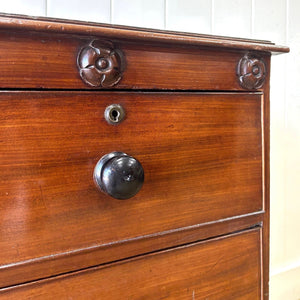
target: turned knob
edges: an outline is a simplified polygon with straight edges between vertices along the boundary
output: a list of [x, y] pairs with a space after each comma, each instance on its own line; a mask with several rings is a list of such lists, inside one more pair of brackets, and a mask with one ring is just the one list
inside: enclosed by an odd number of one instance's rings
[[142, 186], [144, 181], [144, 171], [142, 166], [140, 162], [136, 159], [122, 152], [113, 152], [103, 156], [98, 162], [94, 170], [94, 180], [97, 186], [100, 190], [114, 198], [119, 199], [128, 199], [132, 197], [138, 193]]

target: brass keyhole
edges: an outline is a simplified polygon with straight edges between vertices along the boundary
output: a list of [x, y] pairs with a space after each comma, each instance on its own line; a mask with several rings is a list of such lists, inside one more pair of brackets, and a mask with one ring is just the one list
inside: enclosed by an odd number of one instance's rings
[[104, 116], [106, 120], [109, 124], [115, 125], [119, 123], [123, 120], [125, 116], [125, 112], [122, 106], [118, 104], [113, 104], [111, 105], [110, 105], [105, 109]]

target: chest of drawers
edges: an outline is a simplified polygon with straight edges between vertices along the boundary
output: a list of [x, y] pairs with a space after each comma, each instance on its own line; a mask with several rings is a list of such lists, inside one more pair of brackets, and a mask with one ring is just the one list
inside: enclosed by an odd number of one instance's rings
[[0, 191], [0, 299], [202, 299], [268, 299], [269, 208], [269, 81], [271, 53], [288, 52], [288, 48], [275, 45], [266, 41], [247, 40], [46, 19], [34, 19], [18, 16], [1, 15], [0, 20], [0, 116], [0, 171], [1, 180]]

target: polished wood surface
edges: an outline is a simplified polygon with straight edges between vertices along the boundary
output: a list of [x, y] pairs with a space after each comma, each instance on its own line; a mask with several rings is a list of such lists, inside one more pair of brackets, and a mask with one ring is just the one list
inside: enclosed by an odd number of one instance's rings
[[247, 53], [243, 58], [241, 58], [237, 66], [237, 73], [240, 85], [246, 89], [254, 90], [260, 88], [264, 85], [266, 76], [267, 76], [267, 72], [266, 65], [264, 61], [259, 55], [255, 54], [251, 54]]
[[[245, 88], [240, 85], [236, 69], [239, 61], [244, 56], [244, 52], [238, 51], [230, 51], [192, 47], [187, 48], [158, 45], [146, 45], [142, 43], [130, 43], [122, 41], [116, 41], [113, 45], [124, 54], [124, 68], [122, 78], [118, 83], [114, 85], [114, 89], [130, 89], [207, 90], [237, 90], [245, 91]], [[75, 37], [30, 33], [25, 34], [6, 31], [0, 31], [0, 62], [1, 66], [0, 81], [0, 88], [65, 89], [100, 89], [87, 84], [80, 77], [80, 71], [77, 65], [78, 55], [82, 49], [94, 40], [89, 37]], [[270, 54], [264, 53], [259, 56], [266, 60]], [[97, 79], [92, 81], [93, 85]]]
[[[0, 14], [0, 119], [0, 292], [3, 299], [92, 298], [117, 299], [163, 298], [168, 299], [268, 299], [269, 267], [269, 244], [270, 176], [269, 172], [270, 106], [269, 96], [270, 82], [270, 57], [272, 53], [288, 52], [290, 48], [275, 45], [268, 41], [212, 36], [82, 22]], [[93, 181], [93, 168], [102, 156], [113, 151], [122, 151], [140, 161], [145, 172], [143, 188], [133, 197], [127, 200], [116, 200], [98, 190]], [[104, 117], [105, 108], [112, 104], [119, 104], [125, 109], [125, 117], [119, 125], [108, 124]]]
[[225, 237], [217, 238], [204, 243], [197, 243], [141, 257], [107, 266], [79, 272], [13, 288], [0, 292], [0, 299], [101, 299], [159, 299], [247, 299], [252, 300], [261, 299], [261, 277], [260, 228]]
[[179, 228], [167, 231], [139, 237], [105, 245], [100, 245], [87, 248], [73, 250], [66, 253], [60, 253], [28, 260], [3, 266], [0, 270], [0, 277], [1, 287], [8, 287], [25, 281], [30, 281], [49, 277], [55, 274], [62, 274], [113, 261], [116, 261], [130, 257], [133, 257], [138, 255], [172, 247], [175, 245], [182, 245], [188, 243], [247, 229], [254, 226], [262, 224], [262, 220], [263, 212], [219, 220], [218, 222], [212, 222]]
[[264, 160], [263, 169], [264, 177], [264, 181], [263, 204], [265, 213], [263, 215], [263, 228], [262, 232], [263, 248], [263, 286], [264, 286], [262, 299], [269, 300], [269, 261], [270, 243], [269, 239], [270, 233], [270, 58], [267, 62], [267, 72], [266, 83], [264, 86], [264, 98], [263, 109], [264, 113], [263, 126], [264, 146], [263, 150]]
[[[1, 199], [0, 219], [2, 232], [0, 245], [2, 271], [5, 272], [6, 265], [17, 264], [33, 259], [83, 249], [132, 239], [137, 237], [256, 212], [263, 210], [262, 145], [261, 102], [263, 96], [259, 93], [191, 93], [43, 92], [1, 92], [0, 97], [0, 108], [5, 114], [0, 125], [1, 145]], [[93, 169], [100, 157], [112, 151], [122, 151], [137, 158], [142, 163], [145, 173], [145, 182], [143, 188], [134, 198], [124, 201], [116, 200], [98, 191], [93, 182]], [[117, 126], [109, 125], [104, 118], [105, 107], [113, 103], [119, 103], [124, 107], [126, 114], [125, 120]]]
[[90, 86], [95, 87], [99, 87], [108, 88], [114, 86], [121, 80], [126, 63], [123, 52], [119, 49], [112, 43], [101, 40], [94, 39], [88, 44], [83, 47], [78, 54], [77, 60], [77, 64], [79, 71], [80, 76], [85, 83]]
[[66, 20], [61, 20], [57, 19], [20, 16], [5, 14], [0, 14], [0, 27], [8, 30], [34, 32], [42, 32], [66, 34], [70, 36], [73, 34], [87, 36], [98, 36], [104, 38], [131, 41], [138, 41], [144, 43], [153, 43], [173, 45], [173, 44], [193, 46], [194, 45], [216, 48], [223, 48], [256, 51], [272, 52], [276, 53], [289, 52], [289, 47], [276, 45], [270, 41], [238, 38], [191, 33], [177, 32], [145, 28], [138, 28], [95, 23]]

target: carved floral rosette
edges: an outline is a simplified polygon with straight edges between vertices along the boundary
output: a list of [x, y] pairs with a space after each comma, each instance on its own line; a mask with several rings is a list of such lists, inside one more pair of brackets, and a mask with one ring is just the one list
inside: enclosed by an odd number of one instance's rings
[[125, 68], [125, 61], [123, 53], [120, 49], [116, 49], [112, 43], [107, 41], [93, 40], [89, 45], [82, 48], [79, 53], [77, 59], [77, 63], [79, 70], [80, 75], [83, 81], [87, 84], [94, 87], [101, 87], [106, 88], [111, 87], [115, 85], [121, 80], [123, 72]]
[[237, 72], [238, 80], [241, 86], [246, 89], [250, 89], [253, 90], [262, 87], [265, 81], [266, 73], [266, 66], [264, 61], [259, 57], [255, 54], [251, 53], [249, 53], [240, 59], [240, 60], [237, 66]]

